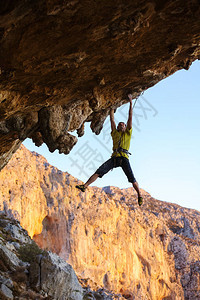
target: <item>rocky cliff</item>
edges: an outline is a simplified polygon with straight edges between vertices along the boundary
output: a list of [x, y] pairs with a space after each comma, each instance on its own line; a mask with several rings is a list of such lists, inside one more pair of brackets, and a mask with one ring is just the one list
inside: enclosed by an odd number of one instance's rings
[[22, 147], [13, 157], [7, 166], [0, 172], [0, 209], [18, 219], [22, 225], [41, 248], [55, 252], [72, 265], [78, 275], [81, 279], [83, 284], [88, 285], [94, 289], [101, 287], [120, 293], [127, 299], [150, 299], [154, 300], [163, 299], [179, 300], [184, 299], [200, 299], [200, 262], [199, 258], [200, 248], [200, 213], [194, 210], [181, 207], [177, 205], [156, 200], [150, 196], [147, 192], [143, 191], [144, 203], [142, 207], [138, 207], [136, 195], [132, 188], [122, 190], [115, 187], [106, 187], [102, 189], [95, 187], [89, 187], [85, 193], [80, 192], [74, 187], [79, 181], [67, 173], [63, 173], [51, 165], [41, 156]]
[[1, 0], [0, 5], [0, 168], [4, 167], [24, 139], [31, 137], [37, 146], [46, 143], [50, 151], [57, 149], [62, 153], [68, 153], [78, 140], [70, 133], [76, 130], [79, 136], [84, 135], [84, 122], [91, 122], [91, 130], [98, 134], [109, 111], [110, 107], [117, 107], [127, 101], [127, 92], [131, 91], [135, 97], [164, 78], [183, 68], [187, 70], [195, 59], [199, 59], [200, 51], [200, 5], [199, 0], [167, 0], [163, 1], [155, 0], [125, 0], [110, 1], [104, 0], [76, 0], [70, 1], [58, 0]]
[[4, 300], [13, 299], [32, 299], [36, 300], [49, 299], [54, 299], [62, 300], [66, 299], [75, 300], [82, 300], [84, 295], [83, 290], [71, 266], [55, 254], [41, 250], [31, 239], [25, 230], [21, 227], [17, 221], [8, 217], [4, 212], [0, 212], [0, 293], [0, 299]]
[[28, 236], [27, 231], [22, 228], [18, 221], [9, 216], [4, 212], [0, 210], [0, 300], [24, 300], [22, 299], [31, 300], [45, 300], [94, 300], [96, 299], [101, 300], [124, 299], [121, 295], [117, 295], [104, 289], [100, 289], [97, 291], [93, 291], [86, 285], [83, 289], [72, 267], [57, 255], [49, 251], [45, 251], [39, 248], [33, 240]]

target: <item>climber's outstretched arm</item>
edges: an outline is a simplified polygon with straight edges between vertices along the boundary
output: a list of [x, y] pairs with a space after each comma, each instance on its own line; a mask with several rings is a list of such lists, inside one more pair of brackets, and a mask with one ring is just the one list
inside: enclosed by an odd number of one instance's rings
[[116, 125], [114, 119], [114, 111], [112, 108], [110, 111], [110, 117], [111, 127], [111, 131], [115, 130], [116, 129]]
[[132, 128], [132, 117], [133, 113], [132, 104], [132, 96], [130, 93], [128, 96], [130, 104], [129, 110], [129, 114], [127, 124], [127, 128], [130, 129]]

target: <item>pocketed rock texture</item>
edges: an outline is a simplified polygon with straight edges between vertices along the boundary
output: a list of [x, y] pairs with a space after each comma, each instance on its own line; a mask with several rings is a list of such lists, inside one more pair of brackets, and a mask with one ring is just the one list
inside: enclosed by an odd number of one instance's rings
[[69, 1], [59, 0], [1, 0], [0, 5], [0, 168], [4, 167], [25, 138], [31, 137], [37, 146], [45, 142], [51, 151], [58, 149], [60, 153], [68, 154], [78, 139], [70, 133], [77, 130], [79, 136], [84, 135], [84, 122], [91, 122], [91, 130], [98, 134], [111, 107], [115, 108], [127, 101], [127, 92], [131, 91], [135, 97], [164, 78], [183, 68], [188, 70], [192, 62], [200, 57], [200, 0], [167, 0], [163, 1], [157, 0], [119, 0], [115, 1], [77, 0]]
[[102, 288], [122, 294], [127, 299], [150, 299], [154, 300], [163, 299], [179, 300], [184, 299], [200, 299], [200, 262], [199, 258], [200, 248], [200, 212], [184, 208], [177, 205], [156, 200], [150, 196], [147, 192], [143, 191], [144, 203], [143, 207], [138, 206], [136, 196], [132, 188], [122, 189], [115, 187], [107, 187], [103, 188], [89, 187], [85, 193], [79, 192], [74, 186], [80, 182], [69, 174], [60, 171], [51, 165], [40, 155], [30, 152], [23, 146], [13, 157], [7, 166], [0, 172], [0, 209], [13, 216], [20, 221], [22, 227], [26, 229], [40, 247], [56, 253], [71, 264], [85, 287], [89, 286], [95, 290]]

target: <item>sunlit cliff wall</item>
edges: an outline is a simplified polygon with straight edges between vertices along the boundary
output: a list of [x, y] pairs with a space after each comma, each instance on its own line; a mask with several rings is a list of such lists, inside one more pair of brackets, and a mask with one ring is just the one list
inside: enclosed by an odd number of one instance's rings
[[95, 187], [91, 187], [84, 193], [78, 191], [75, 186], [79, 181], [67, 173], [63, 173], [51, 165], [42, 157], [35, 153], [31, 153], [23, 147], [14, 156], [7, 166], [0, 172], [0, 208], [17, 217], [22, 225], [42, 248], [53, 250], [71, 264], [79, 276], [87, 279], [88, 284], [93, 287], [101, 286], [130, 297], [130, 299], [200, 299], [200, 293], [200, 262], [199, 258], [200, 248], [200, 212], [184, 208], [177, 205], [159, 201], [152, 198], [147, 192], [143, 191], [144, 204], [141, 208], [137, 204], [136, 196], [132, 188], [121, 190], [115, 187], [106, 187], [102, 189]]

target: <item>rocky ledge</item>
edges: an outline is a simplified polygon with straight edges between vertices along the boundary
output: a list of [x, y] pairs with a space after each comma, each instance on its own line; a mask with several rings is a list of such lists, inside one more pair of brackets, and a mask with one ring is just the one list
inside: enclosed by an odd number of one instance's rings
[[70, 133], [77, 130], [79, 136], [84, 135], [84, 122], [91, 122], [91, 130], [98, 134], [111, 107], [116, 108], [127, 101], [126, 95], [129, 90], [135, 97], [164, 78], [183, 68], [187, 70], [195, 59], [199, 59], [200, 53], [200, 4], [198, 0], [171, 0], [165, 1], [153, 0], [149, 1], [127, 0], [108, 1], [84, 0], [62, 1], [52, 0], [1, 0], [0, 5], [0, 169], [5, 166], [13, 154], [19, 147], [22, 141], [28, 137], [32, 138], [36, 145], [46, 143], [50, 151], [58, 149], [60, 153], [68, 154], [78, 139]]

